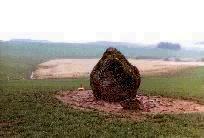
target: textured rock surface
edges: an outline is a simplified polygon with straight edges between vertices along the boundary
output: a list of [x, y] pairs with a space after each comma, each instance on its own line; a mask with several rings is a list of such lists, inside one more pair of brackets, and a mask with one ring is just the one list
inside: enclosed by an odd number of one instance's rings
[[101, 99], [107, 101], [116, 102], [123, 101], [129, 99], [134, 99], [136, 96], [141, 80], [140, 76], [139, 71], [136, 67], [131, 65], [125, 57], [115, 48], [108, 48], [104, 53], [102, 57], [93, 69], [90, 75], [90, 84], [93, 91], [94, 97], [99, 100]]
[[139, 100], [135, 99], [126, 99], [128, 100], [121, 101], [120, 104], [123, 108], [123, 109], [134, 110], [143, 110], [144, 108], [144, 106]]

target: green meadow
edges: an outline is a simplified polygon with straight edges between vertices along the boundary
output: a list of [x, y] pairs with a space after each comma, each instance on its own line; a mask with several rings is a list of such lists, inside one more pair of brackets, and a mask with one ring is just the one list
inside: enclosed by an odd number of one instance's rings
[[[179, 114], [147, 115], [147, 119], [142, 121], [136, 121], [111, 114], [106, 114], [96, 111], [85, 111], [74, 109], [68, 106], [66, 106], [55, 98], [54, 95], [58, 92], [64, 90], [73, 90], [80, 86], [81, 82], [87, 90], [90, 88], [89, 83], [89, 78], [52, 80], [29, 80], [30, 73], [35, 67], [39, 63], [45, 59], [45, 58], [22, 56], [15, 57], [11, 55], [1, 54], [0, 57], [0, 137], [204, 137], [204, 113]], [[194, 100], [204, 105], [204, 70], [203, 66], [198, 68], [190, 69], [178, 74], [158, 76], [143, 76], [141, 86], [139, 91], [147, 95], [158, 95], [177, 98]]]

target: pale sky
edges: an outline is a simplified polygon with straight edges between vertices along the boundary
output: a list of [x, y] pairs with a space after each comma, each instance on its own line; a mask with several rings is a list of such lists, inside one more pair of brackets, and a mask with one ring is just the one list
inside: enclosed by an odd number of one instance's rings
[[124, 41], [128, 42], [151, 43], [162, 41], [189, 42], [192, 41], [204, 41], [204, 0], [0, 0], [0, 40], [8, 40], [13, 38], [38, 39], [56, 41], [76, 42], [89, 41]]

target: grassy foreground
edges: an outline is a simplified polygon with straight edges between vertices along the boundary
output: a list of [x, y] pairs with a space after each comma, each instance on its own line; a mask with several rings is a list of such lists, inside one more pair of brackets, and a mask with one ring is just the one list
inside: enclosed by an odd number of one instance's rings
[[[89, 88], [89, 80], [84, 78], [85, 79], [45, 80], [0, 80], [0, 136], [22, 136], [26, 137], [30, 136], [35, 137], [53, 136], [88, 137], [155, 137], [159, 136], [182, 137], [199, 137], [204, 136], [204, 114], [192, 114], [170, 115], [149, 115], [147, 120], [136, 122], [127, 119], [123, 120], [113, 115], [106, 115], [99, 113], [96, 111], [89, 112], [73, 109], [62, 104], [54, 98], [55, 93], [62, 90], [76, 89], [82, 82], [86, 88]], [[204, 72], [204, 68], [198, 68], [185, 75], [171, 76], [167, 79], [166, 77], [144, 77], [140, 90], [147, 94], [158, 95], [156, 94], [167, 96], [193, 98], [203, 103], [204, 95], [202, 91], [204, 79], [202, 75]]]
[[[24, 80], [35, 65], [39, 63], [42, 59], [28, 58], [17, 58], [9, 56], [4, 57], [0, 55], [0, 133], [0, 137], [9, 137], [13, 136], [20, 137], [44, 137], [55, 136], [62, 137], [66, 136], [71, 137], [160, 137], [204, 137], [204, 114], [192, 114], [170, 115], [152, 115], [143, 121], [137, 122], [127, 119], [122, 119], [113, 115], [106, 115], [95, 111], [89, 112], [73, 109], [64, 105], [53, 97], [58, 91], [65, 90], [76, 89], [82, 83], [87, 88], [89, 88], [89, 79], [84, 78], [80, 79], [48, 80]], [[167, 96], [179, 98], [191, 98], [204, 104], [204, 68], [199, 68], [185, 72], [176, 76], [171, 76], [143, 77], [140, 91], [146, 94]], [[7, 80], [8, 76], [10, 80]]]

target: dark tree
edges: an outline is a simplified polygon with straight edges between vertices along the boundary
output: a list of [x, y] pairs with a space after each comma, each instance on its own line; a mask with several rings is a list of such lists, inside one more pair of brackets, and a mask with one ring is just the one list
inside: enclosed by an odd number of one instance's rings
[[157, 46], [157, 48], [165, 49], [176, 50], [180, 50], [181, 48], [180, 44], [173, 43], [167, 42], [160, 42]]

